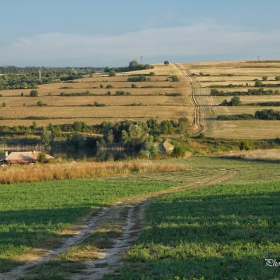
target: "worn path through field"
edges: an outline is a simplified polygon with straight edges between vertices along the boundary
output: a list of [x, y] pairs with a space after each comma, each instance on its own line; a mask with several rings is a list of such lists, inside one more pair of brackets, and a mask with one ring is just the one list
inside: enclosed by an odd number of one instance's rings
[[173, 193], [189, 189], [198, 188], [215, 184], [220, 183], [238, 174], [238, 171], [232, 171], [224, 169], [226, 170], [220, 170], [216, 176], [204, 181], [198, 182], [190, 186], [177, 187], [163, 192], [146, 195], [124, 200], [114, 204], [101, 210], [99, 214], [89, 219], [90, 220], [85, 219], [83, 227], [75, 232], [70, 238], [66, 239], [61, 247], [53, 251], [49, 252], [39, 259], [35, 261], [31, 261], [21, 266], [17, 267], [10, 272], [0, 274], [0, 280], [14, 280], [32, 273], [32, 270], [42, 264], [50, 260], [54, 259], [74, 246], [81, 243], [84, 240], [98, 228], [106, 218], [112, 216], [122, 208], [128, 209], [124, 218], [122, 234], [118, 237], [110, 239], [111, 246], [101, 252], [97, 253], [98, 258], [91, 261], [83, 262], [86, 268], [72, 275], [69, 279], [76, 280], [103, 279], [104, 274], [113, 273], [120, 264], [122, 258], [122, 254], [137, 240], [143, 228], [144, 224], [145, 209], [150, 202], [164, 195]]

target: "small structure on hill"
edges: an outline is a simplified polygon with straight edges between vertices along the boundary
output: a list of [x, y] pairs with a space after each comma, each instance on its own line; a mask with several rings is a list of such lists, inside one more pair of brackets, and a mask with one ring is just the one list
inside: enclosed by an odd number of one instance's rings
[[[35, 151], [25, 152], [11, 152], [9, 155], [8, 151], [5, 151], [5, 157], [0, 159], [0, 163], [3, 164], [26, 164], [35, 163], [37, 160], [40, 153], [40, 152]], [[46, 153], [45, 158], [47, 162], [55, 158], [51, 156], [47, 154]]]

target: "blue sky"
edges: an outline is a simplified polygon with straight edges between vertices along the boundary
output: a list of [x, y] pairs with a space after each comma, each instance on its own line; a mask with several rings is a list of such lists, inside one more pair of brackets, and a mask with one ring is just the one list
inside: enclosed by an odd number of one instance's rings
[[173, 62], [236, 60], [248, 60], [257, 59], [257, 55], [264, 59], [279, 59], [280, 33], [280, 0], [193, 0], [144, 0], [138, 1], [128, 0], [9, 0], [1, 2], [0, 19], [0, 65], [33, 66], [126, 66], [131, 61], [135, 59], [144, 63], [157, 63], [166, 60]]

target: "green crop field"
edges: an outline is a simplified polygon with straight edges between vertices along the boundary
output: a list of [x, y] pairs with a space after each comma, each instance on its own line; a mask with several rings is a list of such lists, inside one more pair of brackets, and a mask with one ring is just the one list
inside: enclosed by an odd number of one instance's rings
[[5, 272], [29, 259], [33, 259], [36, 255], [40, 255], [48, 250], [56, 248], [67, 233], [68, 229], [81, 218], [87, 214], [93, 211], [92, 215], [97, 213], [100, 208], [125, 198], [137, 196], [154, 192], [158, 192], [172, 187], [179, 184], [175, 182], [155, 182], [151, 183], [147, 182], [102, 182], [76, 179], [78, 180], [58, 181], [24, 184], [1, 185], [0, 208], [0, 218], [1, 222], [0, 229], [1, 234], [0, 241], [0, 272]]
[[278, 267], [267, 267], [265, 259], [279, 259], [280, 242], [279, 201], [280, 181], [268, 183], [218, 185], [197, 190], [191, 190], [166, 196], [152, 203], [146, 215], [146, 226], [138, 241], [125, 255], [125, 264], [119, 272], [117, 277], [107, 277], [106, 279], [247, 279], [278, 279], [279, 274]]
[[[152, 279], [211, 279], [222, 279], [230, 277], [238, 279], [277, 279], [277, 268], [265, 266], [265, 258], [275, 259], [279, 258], [280, 241], [279, 237], [280, 225], [278, 216], [280, 179], [278, 158], [263, 158], [265, 151], [261, 154], [255, 153], [243, 160], [226, 157], [194, 157], [183, 159], [174, 159], [164, 160], [169, 164], [183, 164], [190, 167], [187, 171], [156, 173], [133, 173], [90, 180], [84, 179], [1, 185], [0, 206], [1, 233], [0, 246], [0, 268], [2, 273], [10, 270], [20, 264], [31, 261], [60, 246], [64, 239], [72, 235], [73, 231], [87, 215], [95, 216], [103, 207], [130, 197], [137, 198], [171, 190], [175, 192], [154, 200], [147, 209], [143, 232], [139, 239], [126, 253], [122, 267], [104, 279], [129, 279]], [[106, 221], [102, 228], [78, 246], [74, 246], [64, 253], [44, 264], [38, 265], [22, 278], [26, 280], [43, 279], [67, 279], [71, 273], [85, 268], [84, 260], [96, 258], [96, 252], [102, 252], [101, 237], [119, 233], [116, 229], [108, 232], [108, 228], [120, 222], [115, 219]], [[197, 189], [176, 191], [176, 187], [189, 186], [206, 181], [224, 173], [226, 169], [237, 174], [218, 185]], [[120, 215], [124, 215], [127, 210], [124, 206]], [[100, 247], [94, 247], [98, 240]], [[52, 273], [48, 269], [55, 269]]]

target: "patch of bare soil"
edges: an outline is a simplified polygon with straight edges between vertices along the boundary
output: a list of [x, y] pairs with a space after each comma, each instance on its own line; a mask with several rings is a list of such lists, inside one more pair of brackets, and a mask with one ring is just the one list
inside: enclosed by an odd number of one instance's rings
[[108, 217], [112, 217], [119, 207], [130, 207], [126, 214], [122, 232], [118, 237], [112, 237], [110, 241], [106, 243], [111, 245], [109, 247], [98, 254], [98, 259], [94, 258], [95, 260], [83, 262], [86, 268], [77, 273], [73, 274], [70, 279], [75, 280], [100, 279], [106, 274], [114, 272], [116, 268], [120, 266], [121, 260], [124, 252], [136, 241], [140, 234], [144, 223], [145, 210], [147, 206], [151, 201], [164, 195], [188, 189], [197, 188], [220, 183], [238, 174], [238, 171], [232, 172], [233, 171], [224, 170], [224, 172], [206, 181], [199, 182], [191, 186], [180, 187], [171, 189], [160, 193], [156, 193], [148, 195], [125, 200], [117, 203], [100, 211], [100, 213], [90, 219], [85, 219], [84, 222], [88, 220], [87, 224], [83, 226], [79, 225], [79, 226], [75, 233], [64, 242], [61, 247], [53, 251], [49, 252], [39, 259], [35, 261], [31, 261], [21, 266], [16, 267], [15, 269], [7, 273], [0, 274], [0, 280], [15, 280], [29, 274], [35, 267], [55, 258], [64, 253], [72, 247], [79, 244], [97, 229]]

